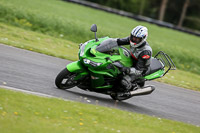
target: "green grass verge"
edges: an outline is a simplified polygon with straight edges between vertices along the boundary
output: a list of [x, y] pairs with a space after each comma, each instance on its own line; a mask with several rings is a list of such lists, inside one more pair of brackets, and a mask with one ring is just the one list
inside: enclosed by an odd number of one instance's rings
[[163, 77], [159, 79], [157, 79], [155, 80], [161, 82], [166, 83], [177, 86], [190, 89], [198, 91], [200, 91], [200, 85], [199, 80], [200, 82], [200, 76], [198, 74], [194, 74], [189, 72], [178, 70], [174, 70], [176, 71], [171, 71]]
[[183, 123], [149, 116], [125, 111], [118, 110], [118, 109], [102, 107], [98, 106], [69, 101], [65, 101], [61, 99], [51, 98], [45, 98], [36, 96], [3, 89], [0, 89], [0, 125], [1, 133], [22, 133], [26, 132], [33, 133], [64, 133], [100, 133], [104, 132], [109, 133], [131, 133], [135, 132], [146, 133], [199, 133], [200, 127], [195, 126]]
[[[62, 39], [62, 36], [58, 38], [50, 36], [35, 32], [26, 30], [12, 26], [7, 25], [2, 23], [0, 23], [0, 42], [9, 45], [29, 50], [42, 53], [49, 55], [71, 60], [77, 60], [78, 58], [78, 44], [72, 42], [65, 39]], [[158, 80], [159, 81], [186, 88], [200, 91], [200, 85], [199, 83], [200, 79], [200, 75], [195, 74], [179, 70], [175, 70], [177, 71], [172, 71], [164, 77], [163, 78]]]
[[1, 23], [0, 24], [0, 42], [5, 44], [33, 51], [46, 54], [49, 55], [67, 59], [72, 60], [77, 60], [78, 58], [78, 44], [77, 44], [73, 42], [62, 39], [62, 34], [60, 38], [58, 38], [50, 36], [35, 32], [11, 26]]
[[121, 37], [120, 38], [128, 36], [132, 28], [139, 24], [147, 26], [149, 30], [149, 35], [148, 40], [153, 49], [154, 54], [161, 50], [169, 54], [179, 69], [196, 73], [200, 74], [200, 59], [199, 52], [200, 46], [198, 42], [200, 42], [200, 38], [199, 37], [180, 32], [165, 28], [158, 27], [158, 26], [143, 22], [137, 21], [124, 17], [101, 11], [78, 5], [58, 0], [0, 0], [0, 21], [3, 22], [27, 29], [40, 32], [54, 36], [58, 37], [61, 33], [65, 39], [78, 43], [83, 42], [92, 38], [93, 34], [89, 31], [89, 27], [95, 22], [98, 26], [98, 36], [109, 36], [115, 38]]

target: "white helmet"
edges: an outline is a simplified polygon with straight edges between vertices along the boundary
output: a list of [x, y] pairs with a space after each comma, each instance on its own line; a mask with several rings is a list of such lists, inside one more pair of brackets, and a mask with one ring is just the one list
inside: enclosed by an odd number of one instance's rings
[[145, 27], [140, 25], [136, 27], [132, 30], [130, 37], [130, 43], [131, 47], [135, 47], [134, 48], [141, 46], [143, 43], [144, 42], [146, 41], [148, 34], [148, 29]]

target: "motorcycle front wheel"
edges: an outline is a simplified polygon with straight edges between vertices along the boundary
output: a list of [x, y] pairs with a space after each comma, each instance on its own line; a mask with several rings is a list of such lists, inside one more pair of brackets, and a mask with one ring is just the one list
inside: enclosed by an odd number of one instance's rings
[[76, 86], [77, 85], [77, 81], [74, 81], [74, 76], [75, 78], [76, 74], [71, 72], [68, 70], [66, 69], [68, 68], [64, 68], [57, 76], [55, 80], [55, 84], [57, 87], [58, 88], [64, 90], [69, 89]]

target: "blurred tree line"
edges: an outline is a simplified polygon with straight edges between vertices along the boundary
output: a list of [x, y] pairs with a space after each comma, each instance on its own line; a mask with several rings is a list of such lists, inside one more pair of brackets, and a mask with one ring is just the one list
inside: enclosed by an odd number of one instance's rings
[[122, 10], [133, 13], [137, 15], [140, 15], [148, 17], [162, 21], [168, 22], [178, 26], [179, 27], [185, 27], [196, 30], [200, 31], [200, 0], [86, 0], [96, 3], [114, 8]]

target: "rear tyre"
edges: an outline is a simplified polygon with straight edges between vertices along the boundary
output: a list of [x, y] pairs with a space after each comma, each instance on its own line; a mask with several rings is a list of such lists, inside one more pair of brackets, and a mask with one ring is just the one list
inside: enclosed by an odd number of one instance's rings
[[55, 84], [57, 87], [58, 88], [63, 90], [68, 89], [69, 89], [76, 86], [77, 85], [77, 81], [74, 81], [74, 76], [75, 78], [76, 74], [71, 72], [66, 69], [68, 68], [64, 68], [57, 76], [55, 80]]
[[126, 100], [132, 97], [133, 96], [119, 96], [116, 94], [112, 94], [110, 95], [113, 100], [118, 100], [119, 101]]

